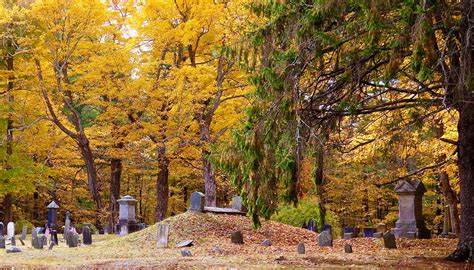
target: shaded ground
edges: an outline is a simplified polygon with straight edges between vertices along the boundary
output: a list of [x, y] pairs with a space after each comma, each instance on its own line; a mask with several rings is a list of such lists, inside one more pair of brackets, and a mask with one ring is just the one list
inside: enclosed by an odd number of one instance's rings
[[[162, 268], [187, 268], [192, 267], [205, 268], [251, 268], [301, 267], [324, 268], [337, 268], [341, 267], [360, 268], [392, 268], [405, 267], [444, 269], [474, 269], [474, 264], [454, 263], [442, 259], [455, 249], [456, 240], [450, 239], [413, 240], [397, 239], [399, 248], [395, 250], [384, 249], [381, 239], [367, 239], [335, 240], [332, 248], [317, 246], [317, 234], [306, 230], [268, 221], [259, 230], [253, 231], [249, 218], [238, 216], [186, 213], [164, 221], [171, 225], [170, 230], [169, 249], [156, 249], [156, 225], [139, 232], [122, 237], [112, 235], [104, 236], [94, 236], [93, 246], [82, 246], [75, 248], [69, 248], [63, 243], [51, 250], [34, 250], [30, 245], [30, 238], [26, 242], [26, 246], [21, 246], [23, 253], [10, 254], [0, 251], [0, 268], [20, 267], [31, 268], [83, 267], [94, 268], [122, 268], [126, 267], [147, 268], [157, 267]], [[186, 239], [194, 239], [194, 246], [188, 248], [194, 256], [183, 258], [180, 253], [180, 249], [175, 247], [176, 243]], [[245, 244], [241, 245], [231, 244], [229, 234], [236, 229], [243, 231]], [[298, 255], [295, 247], [300, 241], [306, 244], [306, 255]], [[345, 254], [343, 248], [345, 243], [352, 243], [354, 254]], [[262, 247], [261, 242], [265, 239], [269, 239], [273, 242], [271, 247]], [[213, 247], [217, 245], [221, 252], [216, 252]]]

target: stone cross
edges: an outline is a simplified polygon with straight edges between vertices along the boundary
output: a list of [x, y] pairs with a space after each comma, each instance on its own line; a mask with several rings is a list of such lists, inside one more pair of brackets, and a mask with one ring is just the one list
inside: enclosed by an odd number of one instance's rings
[[157, 247], [160, 248], [166, 248], [168, 247], [169, 229], [169, 224], [158, 224], [157, 237]]
[[190, 202], [190, 206], [189, 211], [198, 212], [202, 212], [204, 211], [205, 201], [205, 196], [203, 193], [199, 192], [193, 192], [191, 195]]
[[15, 234], [15, 230], [14, 223], [13, 222], [9, 222], [7, 225], [7, 238], [8, 240], [12, 239], [12, 236], [13, 238]]
[[410, 237], [414, 236], [418, 238], [430, 238], [431, 234], [429, 230], [426, 227], [423, 216], [422, 209], [422, 199], [423, 195], [426, 191], [426, 189], [421, 181], [407, 180], [400, 180], [395, 187], [395, 191], [398, 195], [399, 209], [399, 218], [393, 231], [396, 237]]

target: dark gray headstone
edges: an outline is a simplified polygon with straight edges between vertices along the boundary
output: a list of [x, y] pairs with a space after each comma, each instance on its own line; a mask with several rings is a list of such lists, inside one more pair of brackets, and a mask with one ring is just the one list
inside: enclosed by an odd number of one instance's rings
[[47, 246], [48, 244], [48, 237], [45, 235], [43, 235], [40, 237], [43, 243], [43, 246]]
[[350, 253], [354, 252], [352, 250], [352, 246], [349, 244], [345, 244], [344, 249], [345, 253]]
[[299, 243], [297, 246], [297, 250], [298, 254], [305, 254], [305, 247], [304, 243]]
[[21, 237], [22, 240], [26, 240], [26, 237], [28, 228], [25, 224], [22, 228], [22, 232]]
[[66, 234], [67, 242], [70, 248], [77, 247], [79, 243], [79, 235], [76, 233], [70, 231]]
[[364, 228], [363, 230], [363, 234], [364, 238], [370, 238], [374, 237], [374, 229], [372, 228]]
[[43, 249], [43, 245], [44, 243], [42, 239], [42, 237], [36, 235], [32, 237], [32, 246], [36, 249]]
[[203, 193], [199, 192], [193, 192], [191, 195], [190, 202], [190, 206], [189, 211], [199, 212], [203, 212], [204, 211], [205, 203], [205, 196]]
[[332, 247], [333, 243], [332, 236], [329, 231], [324, 231], [319, 234], [318, 242], [319, 246], [323, 247], [326, 246]]
[[5, 249], [5, 239], [3, 235], [0, 235], [0, 249]]
[[346, 239], [350, 239], [355, 237], [355, 234], [356, 232], [354, 227], [345, 227], [344, 230], [343, 238]]
[[37, 238], [38, 234], [38, 231], [36, 227], [33, 227], [32, 230], [32, 234], [31, 245], [34, 246], [34, 239]]
[[192, 246], [193, 244], [193, 240], [184, 240], [180, 242], [176, 245], [177, 248], [188, 247]]
[[3, 222], [0, 222], [0, 235], [3, 236], [4, 234], [4, 226]]
[[239, 196], [234, 196], [232, 199], [232, 209], [235, 209], [239, 211], [244, 211], [241, 197]]
[[6, 253], [16, 253], [21, 252], [21, 249], [15, 246], [13, 246], [9, 247], [7, 250], [6, 248]]
[[268, 246], [266, 247], [271, 246], [271, 241], [269, 239], [265, 239], [262, 243], [262, 246]]
[[158, 223], [157, 234], [157, 247], [160, 248], [166, 248], [168, 247], [169, 231], [169, 224], [161, 223], [159, 225]]
[[184, 257], [191, 257], [192, 255], [191, 251], [190, 251], [186, 249], [182, 249], [181, 251], [181, 255]]
[[231, 242], [235, 244], [242, 244], [244, 243], [243, 239], [243, 235], [241, 231], [235, 231], [231, 233]]
[[82, 233], [83, 237], [83, 244], [86, 245], [91, 245], [92, 243], [92, 232], [89, 226], [84, 226], [83, 229]]
[[394, 233], [388, 232], [383, 236], [384, 243], [384, 247], [387, 248], [392, 249], [397, 248], [396, 245], [396, 241]]
[[328, 234], [332, 234], [332, 227], [333, 226], [329, 225], [325, 224], [327, 225], [323, 225], [321, 229], [321, 232], [327, 231], [328, 232], [330, 233]]
[[314, 220], [312, 218], [308, 221], [307, 228], [307, 229], [312, 231], [315, 232], [317, 231], [317, 228]]

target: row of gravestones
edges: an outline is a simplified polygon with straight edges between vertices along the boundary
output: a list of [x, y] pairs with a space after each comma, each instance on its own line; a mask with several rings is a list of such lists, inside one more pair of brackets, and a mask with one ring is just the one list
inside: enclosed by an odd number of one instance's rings
[[[379, 224], [376, 230], [373, 228], [363, 228], [362, 235], [365, 238], [382, 238], [384, 234], [386, 231], [386, 225], [384, 224]], [[349, 239], [358, 237], [360, 233], [360, 229], [359, 228], [351, 227], [345, 227], [343, 231], [343, 238], [345, 239]], [[303, 225], [303, 228], [305, 228], [314, 232], [317, 232], [317, 227], [315, 221], [312, 219], [310, 219], [307, 225]], [[321, 232], [328, 231], [332, 232], [332, 228], [331, 225], [323, 225], [321, 229]]]

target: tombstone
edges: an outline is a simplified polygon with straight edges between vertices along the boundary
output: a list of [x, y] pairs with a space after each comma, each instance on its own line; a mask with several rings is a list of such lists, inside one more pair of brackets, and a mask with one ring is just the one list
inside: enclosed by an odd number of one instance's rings
[[108, 235], [110, 230], [110, 225], [108, 224], [107, 223], [104, 227], [104, 235]]
[[243, 206], [242, 199], [240, 196], [234, 196], [232, 199], [232, 209], [235, 209], [242, 212], [246, 212], [246, 210]]
[[15, 233], [15, 229], [14, 224], [13, 222], [9, 222], [7, 225], [7, 240], [10, 240], [13, 236], [14, 238]]
[[169, 224], [161, 223], [159, 225], [158, 223], [157, 236], [157, 247], [160, 248], [166, 248], [168, 247], [169, 231]]
[[32, 230], [32, 238], [31, 243], [33, 247], [34, 245], [34, 239], [38, 237], [37, 236], [38, 232], [36, 227], [33, 227]]
[[364, 228], [363, 231], [363, 237], [366, 238], [370, 238], [374, 237], [374, 229], [372, 228]]
[[[120, 233], [120, 235], [124, 235], [130, 233], [135, 232], [139, 230], [138, 224], [136, 220], [136, 209], [135, 211], [137, 200], [131, 196], [127, 195], [116, 201], [119, 203], [119, 222], [116, 228]], [[125, 225], [127, 228], [126, 230], [122, 230]]]
[[193, 244], [193, 240], [184, 240], [180, 242], [176, 245], [177, 248], [188, 247], [192, 246]]
[[231, 233], [231, 242], [235, 244], [244, 244], [243, 237], [243, 235], [241, 231], [235, 231]]
[[205, 196], [203, 193], [199, 192], [194, 192], [191, 194], [190, 203], [190, 208], [187, 210], [189, 211], [201, 213], [204, 211], [205, 203]]
[[21, 238], [19, 239], [26, 240], [26, 238], [28, 226], [24, 225], [22, 228], [22, 231]]
[[55, 201], [52, 201], [47, 207], [47, 212], [48, 222], [47, 227], [50, 228], [56, 228], [57, 220], [57, 211], [59, 207]]
[[83, 240], [83, 244], [86, 245], [91, 245], [92, 243], [92, 232], [90, 228], [89, 229], [89, 225], [85, 225], [83, 228], [82, 232]]
[[13, 246], [9, 247], [7, 250], [6, 248], [6, 253], [14, 253], [21, 252], [21, 248], [20, 250], [19, 248], [15, 246]]
[[43, 242], [42, 238], [38, 236], [38, 228], [33, 228], [32, 231], [32, 246], [36, 249], [43, 249]]
[[186, 249], [182, 249], [181, 251], [181, 255], [184, 257], [191, 257], [192, 255], [191, 251], [190, 251]]
[[265, 247], [271, 246], [271, 241], [269, 239], [265, 239], [262, 243], [262, 246], [267, 246]]
[[297, 250], [298, 254], [305, 254], [305, 247], [304, 243], [299, 243], [297, 246]]
[[349, 244], [345, 244], [344, 249], [345, 253], [351, 253], [353, 252], [352, 247], [353, 246]]
[[45, 235], [43, 235], [40, 237], [43, 243], [43, 246], [48, 245], [48, 237]]
[[327, 246], [331, 247], [333, 246], [333, 242], [331, 233], [328, 231], [324, 231], [319, 234], [318, 242], [319, 246], [323, 247]]
[[311, 217], [310, 220], [309, 220], [307, 225], [307, 229], [311, 231], [316, 232], [317, 230], [315, 222]]
[[16, 240], [14, 235], [11, 239], [11, 246], [16, 246]]
[[395, 187], [395, 191], [398, 195], [399, 211], [399, 218], [393, 231], [396, 237], [408, 237], [413, 235], [414, 232], [416, 238], [427, 239], [431, 237], [431, 233], [426, 227], [422, 212], [422, 199], [423, 195], [426, 191], [426, 189], [421, 181], [417, 180], [400, 180]]
[[73, 248], [78, 246], [79, 242], [79, 236], [78, 234], [71, 231], [69, 232], [68, 232], [66, 236], [67, 238], [67, 242], [70, 248]]
[[63, 235], [63, 239], [67, 239], [66, 238], [67, 231], [68, 232], [70, 231], [71, 221], [69, 218], [68, 212], [67, 211], [65, 225]]
[[0, 235], [0, 249], [5, 249], [5, 239], [3, 235]]
[[396, 241], [394, 233], [388, 232], [386, 233], [385, 233], [383, 237], [384, 245], [385, 248], [392, 249], [397, 248], [396, 245]]
[[0, 236], [4, 236], [4, 226], [3, 222], [0, 222]]
[[343, 238], [346, 239], [350, 239], [355, 237], [355, 228], [353, 227], [345, 227], [344, 229], [344, 233]]
[[125, 224], [121, 226], [119, 231], [119, 235], [121, 236], [128, 235], [128, 226]]
[[323, 225], [321, 229], [321, 233], [322, 232], [326, 231], [330, 233], [328, 234], [332, 234], [332, 226], [330, 225]]

